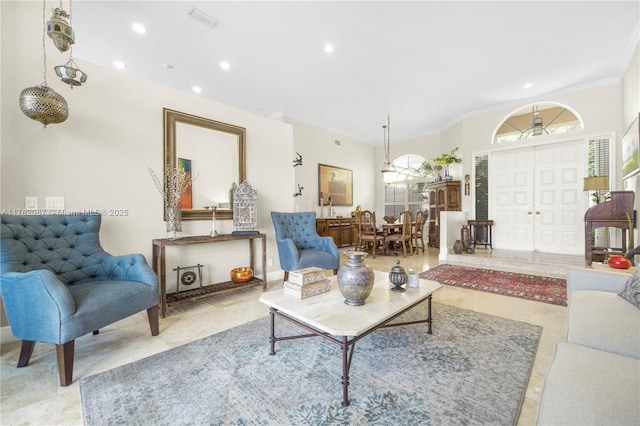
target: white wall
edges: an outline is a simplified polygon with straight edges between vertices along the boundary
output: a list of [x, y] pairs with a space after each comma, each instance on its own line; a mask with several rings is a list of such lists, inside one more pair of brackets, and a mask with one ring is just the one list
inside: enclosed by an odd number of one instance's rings
[[[293, 126], [295, 145], [295, 151], [301, 154], [303, 158], [303, 165], [295, 167], [295, 185], [291, 186], [290, 194], [297, 192], [297, 184], [303, 186], [302, 196], [292, 198], [296, 208], [300, 211], [315, 211], [320, 218], [318, 171], [318, 164], [324, 164], [349, 169], [353, 171], [353, 206], [338, 206], [334, 207], [336, 215], [349, 216], [358, 204], [364, 209], [371, 209], [375, 208], [376, 195], [374, 181], [376, 177], [375, 156], [375, 147], [353, 139], [285, 116], [285, 121]], [[293, 167], [294, 151], [289, 156], [290, 166]], [[324, 215], [328, 216], [328, 207], [324, 208]]]

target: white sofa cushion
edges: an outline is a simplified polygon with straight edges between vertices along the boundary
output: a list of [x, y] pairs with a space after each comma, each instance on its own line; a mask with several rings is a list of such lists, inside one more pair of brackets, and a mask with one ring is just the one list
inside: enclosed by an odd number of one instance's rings
[[620, 297], [615, 292], [585, 290], [570, 292], [567, 317], [567, 341], [622, 355], [640, 359], [640, 310]]
[[546, 376], [538, 409], [537, 425], [640, 425], [640, 360], [626, 357], [569, 343], [559, 343], [556, 347], [556, 352]]

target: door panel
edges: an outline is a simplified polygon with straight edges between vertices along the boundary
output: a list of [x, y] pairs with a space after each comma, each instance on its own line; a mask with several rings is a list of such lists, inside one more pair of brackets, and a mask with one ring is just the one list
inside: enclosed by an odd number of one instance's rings
[[535, 222], [534, 245], [536, 251], [556, 253], [575, 254], [583, 254], [584, 224], [582, 218], [584, 210], [584, 193], [582, 189], [582, 177], [586, 175], [586, 146], [584, 141], [572, 141], [562, 143], [539, 146], [535, 147], [535, 166], [538, 178], [534, 191], [535, 205]]
[[493, 153], [490, 157], [489, 169], [491, 174], [489, 181], [490, 207], [490, 215], [495, 218], [494, 237], [494, 247], [499, 248], [519, 250], [533, 250], [533, 222], [531, 213], [533, 200], [533, 164], [528, 150], [517, 149]]

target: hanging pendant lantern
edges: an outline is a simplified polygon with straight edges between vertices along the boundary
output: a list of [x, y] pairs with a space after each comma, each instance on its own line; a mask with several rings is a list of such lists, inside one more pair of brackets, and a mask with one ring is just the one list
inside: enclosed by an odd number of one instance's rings
[[61, 65], [54, 67], [57, 76], [65, 83], [71, 86], [72, 89], [75, 86], [79, 86], [85, 83], [87, 79], [87, 74], [80, 70], [71, 57], [65, 65]]
[[45, 127], [49, 124], [56, 124], [64, 122], [68, 117], [69, 112], [66, 100], [59, 94], [44, 83], [37, 86], [25, 88], [20, 95], [20, 108], [25, 115], [34, 120], [41, 122]]
[[46, 28], [48, 36], [52, 39], [56, 47], [62, 52], [69, 50], [70, 46], [75, 43], [73, 30], [67, 19], [70, 15], [68, 13], [60, 8], [55, 8], [51, 20], [47, 22]]
[[47, 85], [46, 74], [46, 60], [45, 35], [45, 4], [46, 0], [43, 0], [42, 19], [42, 37], [43, 59], [43, 73], [44, 81], [41, 85], [26, 88], [21, 92], [19, 102], [21, 111], [28, 117], [34, 120], [41, 122], [45, 127], [49, 124], [55, 124], [64, 122], [68, 117], [68, 105], [65, 99]]

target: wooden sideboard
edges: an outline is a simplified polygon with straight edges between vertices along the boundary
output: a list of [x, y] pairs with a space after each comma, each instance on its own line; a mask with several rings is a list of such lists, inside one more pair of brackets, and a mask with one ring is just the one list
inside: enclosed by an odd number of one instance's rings
[[[168, 307], [189, 302], [205, 297], [246, 287], [261, 285], [264, 292], [266, 288], [266, 234], [244, 235], [237, 235], [227, 234], [213, 237], [207, 236], [192, 236], [172, 239], [166, 238], [152, 240], [152, 267], [159, 279], [161, 311], [162, 318], [166, 316]], [[249, 246], [249, 258], [250, 266], [255, 272], [255, 253], [254, 242], [255, 238], [262, 241], [262, 280], [254, 276], [249, 282], [239, 283], [228, 281], [203, 286], [202, 288], [167, 294], [166, 289], [166, 247], [196, 244], [215, 243], [242, 240], [248, 240]]]
[[428, 245], [434, 247], [438, 248], [440, 241], [440, 211], [461, 211], [461, 181], [442, 181], [428, 185], [429, 199], [428, 239]]
[[317, 231], [320, 236], [332, 236], [337, 247], [346, 247], [355, 245], [357, 235], [357, 231], [355, 225], [355, 218], [348, 217], [336, 218], [316, 218], [316, 227]]

